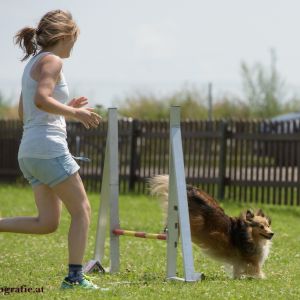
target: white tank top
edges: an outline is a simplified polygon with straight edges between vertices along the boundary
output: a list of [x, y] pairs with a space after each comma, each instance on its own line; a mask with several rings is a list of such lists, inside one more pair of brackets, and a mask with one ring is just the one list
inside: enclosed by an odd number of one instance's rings
[[[36, 93], [37, 83], [30, 75], [31, 69], [35, 62], [47, 55], [55, 55], [50, 52], [41, 52], [32, 57], [25, 67], [22, 78], [23, 119], [23, 134], [18, 154], [18, 158], [26, 157], [48, 159], [60, 156], [69, 153], [67, 141], [66, 124], [64, 116], [48, 113], [37, 108], [34, 102], [34, 98]], [[57, 83], [53, 91], [52, 95], [54, 99], [64, 104], [68, 100], [69, 94], [68, 87], [62, 72], [60, 74], [60, 82]]]

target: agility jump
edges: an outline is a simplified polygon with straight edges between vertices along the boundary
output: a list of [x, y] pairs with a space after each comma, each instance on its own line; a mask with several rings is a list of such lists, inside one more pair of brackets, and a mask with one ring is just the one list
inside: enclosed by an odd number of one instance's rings
[[[202, 274], [195, 272], [194, 266], [187, 199], [182, 145], [180, 123], [180, 106], [173, 106], [170, 110], [170, 134], [169, 187], [169, 195], [167, 225], [166, 233], [155, 234], [121, 229], [119, 217], [119, 182], [118, 159], [118, 129], [117, 108], [110, 108], [108, 111], [108, 129], [106, 145], [104, 168], [102, 180], [101, 199], [99, 209], [94, 258], [85, 265], [84, 270], [87, 273], [97, 270], [101, 272], [107, 271], [101, 265], [104, 256], [105, 244], [105, 240], [108, 218], [110, 223], [110, 268], [107, 270], [112, 273], [118, 272], [120, 268], [120, 261], [119, 238], [122, 235], [147, 239], [167, 240], [167, 257], [166, 278], [170, 280], [179, 280], [187, 282], [192, 282], [201, 280]], [[180, 278], [176, 276], [176, 264], [179, 235], [178, 231], [179, 225], [181, 233], [180, 235], [183, 260], [184, 277]]]

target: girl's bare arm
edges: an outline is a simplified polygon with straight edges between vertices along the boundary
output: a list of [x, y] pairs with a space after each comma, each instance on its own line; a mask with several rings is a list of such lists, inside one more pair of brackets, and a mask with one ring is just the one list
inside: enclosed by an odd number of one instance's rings
[[20, 95], [18, 107], [18, 112], [19, 118], [22, 122], [23, 120], [23, 105], [22, 92]]
[[62, 61], [59, 57], [52, 55], [48, 55], [42, 58], [38, 67], [38, 82], [37, 89], [34, 100], [36, 106], [40, 109], [49, 113], [61, 115], [77, 119], [84, 124], [85, 128], [97, 127], [100, 121], [101, 117], [93, 111], [93, 108], [75, 108], [61, 103], [55, 99], [54, 99], [52, 95], [62, 67]]

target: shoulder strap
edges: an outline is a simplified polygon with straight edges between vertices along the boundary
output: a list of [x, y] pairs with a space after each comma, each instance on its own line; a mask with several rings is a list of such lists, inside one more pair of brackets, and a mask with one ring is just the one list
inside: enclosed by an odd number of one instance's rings
[[52, 52], [39, 52], [39, 53], [32, 57], [31, 59], [28, 63], [26, 67], [26, 72], [29, 77], [31, 72], [31, 71], [34, 64], [40, 60], [42, 58], [48, 54], [52, 54]]

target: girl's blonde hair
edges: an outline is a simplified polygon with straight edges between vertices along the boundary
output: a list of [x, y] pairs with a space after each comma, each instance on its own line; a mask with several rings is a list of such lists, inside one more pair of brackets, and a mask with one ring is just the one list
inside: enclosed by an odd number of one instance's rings
[[42, 49], [51, 46], [55, 45], [59, 40], [67, 36], [71, 36], [75, 41], [79, 33], [79, 29], [77, 25], [73, 19], [71, 13], [67, 11], [58, 10], [54, 10], [45, 14], [41, 19], [37, 27], [37, 28], [30, 27], [26, 27], [20, 30], [15, 36], [15, 44], [17, 44], [22, 48], [26, 55], [20, 60], [22, 61], [26, 60], [31, 55], [35, 55], [39, 49]]

